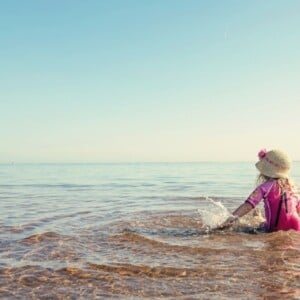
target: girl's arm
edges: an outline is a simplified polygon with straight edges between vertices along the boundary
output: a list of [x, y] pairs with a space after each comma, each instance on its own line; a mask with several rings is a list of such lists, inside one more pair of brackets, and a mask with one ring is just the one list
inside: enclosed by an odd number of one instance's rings
[[233, 212], [233, 216], [241, 217], [245, 215], [253, 209], [253, 207], [249, 202], [245, 202], [241, 205]]
[[[225, 222], [219, 226], [219, 228], [223, 228], [231, 226], [237, 219], [245, 215], [249, 212], [263, 199], [265, 192], [265, 184], [268, 184], [268, 191], [272, 187], [273, 183], [268, 182], [259, 186], [254, 190], [243, 204], [241, 204]], [[271, 187], [269, 186], [271, 183]], [[262, 188], [264, 185], [264, 189]]]
[[250, 203], [246, 202], [245, 202], [237, 208], [233, 213], [224, 223], [217, 227], [221, 229], [228, 227], [230, 227], [238, 218], [243, 216], [245, 215], [253, 209], [253, 207]]

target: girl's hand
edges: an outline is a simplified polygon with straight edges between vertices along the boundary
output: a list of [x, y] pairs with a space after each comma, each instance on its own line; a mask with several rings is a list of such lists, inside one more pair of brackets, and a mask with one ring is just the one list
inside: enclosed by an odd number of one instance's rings
[[219, 229], [224, 229], [230, 227], [238, 220], [238, 216], [233, 216], [235, 215], [228, 217], [226, 221], [217, 227]]

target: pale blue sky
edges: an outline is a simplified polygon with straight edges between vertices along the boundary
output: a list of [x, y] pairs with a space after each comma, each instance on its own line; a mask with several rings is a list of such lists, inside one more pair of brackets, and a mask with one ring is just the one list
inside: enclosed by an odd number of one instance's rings
[[300, 83], [300, 0], [207, 1], [195, 0], [26, 0], [0, 0], [0, 140], [0, 162], [83, 162], [255, 160], [259, 148], [281, 148], [289, 152], [294, 159], [300, 160]]

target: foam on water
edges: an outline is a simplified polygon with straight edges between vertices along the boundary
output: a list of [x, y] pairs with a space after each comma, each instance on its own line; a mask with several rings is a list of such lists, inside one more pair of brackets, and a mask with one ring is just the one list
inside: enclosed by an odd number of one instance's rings
[[203, 227], [207, 227], [212, 229], [217, 227], [223, 223], [228, 217], [232, 216], [232, 215], [228, 210], [222, 203], [218, 201], [214, 201], [214, 200], [207, 197], [206, 200], [207, 204], [206, 202], [205, 208], [199, 208], [198, 211], [201, 217], [203, 225]]

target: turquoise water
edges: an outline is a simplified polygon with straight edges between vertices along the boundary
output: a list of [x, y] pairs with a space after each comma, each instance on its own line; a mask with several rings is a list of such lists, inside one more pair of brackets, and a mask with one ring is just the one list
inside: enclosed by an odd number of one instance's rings
[[[207, 197], [219, 201], [230, 210], [239, 205], [254, 188], [256, 173], [253, 163], [214, 163], [144, 163], [122, 164], [20, 164], [0, 165], [0, 297], [10, 299], [44, 298], [59, 299], [87, 297], [93, 299], [113, 298], [128, 299], [158, 298], [203, 299], [242, 299], [260, 299], [265, 296], [274, 299], [285, 297], [300, 299], [300, 262], [300, 243], [299, 232], [283, 232], [268, 234], [250, 234], [242, 228], [256, 226], [259, 220], [250, 216], [245, 217], [243, 227], [227, 231], [206, 233], [198, 209], [208, 208]], [[295, 163], [292, 174], [296, 182], [300, 182], [300, 163]]]

